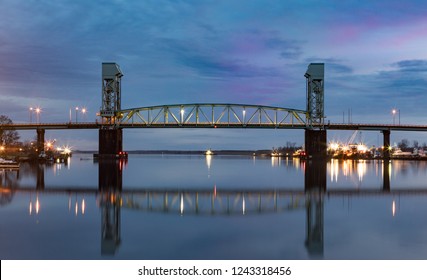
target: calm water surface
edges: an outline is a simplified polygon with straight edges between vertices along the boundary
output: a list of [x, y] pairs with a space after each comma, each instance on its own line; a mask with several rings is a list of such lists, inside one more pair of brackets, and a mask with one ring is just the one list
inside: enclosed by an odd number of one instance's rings
[[[132, 155], [122, 166], [122, 191], [99, 185], [99, 163], [93, 161], [90, 155], [75, 154], [68, 164], [36, 165], [22, 164], [19, 173], [1, 171], [0, 216], [0, 259], [427, 259], [427, 161], [394, 161], [385, 167], [381, 161], [331, 161], [319, 172], [305, 176], [305, 172], [312, 167], [300, 160], [238, 156], [157, 155]], [[315, 176], [327, 185], [323, 193], [307, 183]], [[102, 179], [112, 174], [102, 171]], [[383, 180], [384, 172], [390, 180]]]

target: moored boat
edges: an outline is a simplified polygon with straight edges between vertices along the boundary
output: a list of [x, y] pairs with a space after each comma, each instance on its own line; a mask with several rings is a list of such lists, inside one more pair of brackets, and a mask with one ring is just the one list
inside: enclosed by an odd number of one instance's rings
[[19, 167], [19, 162], [17, 162], [13, 160], [9, 160], [1, 158], [0, 159], [0, 169], [18, 169]]

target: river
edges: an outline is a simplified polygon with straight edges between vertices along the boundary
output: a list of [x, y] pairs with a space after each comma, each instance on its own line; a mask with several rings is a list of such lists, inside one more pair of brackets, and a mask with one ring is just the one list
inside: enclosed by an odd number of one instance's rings
[[[164, 155], [130, 155], [128, 160], [118, 163], [116, 173], [104, 170], [89, 154], [74, 154], [67, 163], [38, 165], [22, 163], [19, 171], [1, 171], [0, 224], [0, 259], [202, 259], [351, 259], [427, 259], [427, 161], [393, 161], [385, 166], [382, 161], [345, 161], [331, 160], [319, 171], [311, 172], [312, 166], [307, 162], [295, 159], [244, 156]], [[311, 186], [312, 176], [322, 178]]]

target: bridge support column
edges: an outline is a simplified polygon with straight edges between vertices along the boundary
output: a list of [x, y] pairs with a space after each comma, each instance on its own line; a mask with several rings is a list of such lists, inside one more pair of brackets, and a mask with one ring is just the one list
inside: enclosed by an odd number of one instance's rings
[[42, 129], [38, 128], [37, 131], [37, 150], [39, 155], [42, 152], [44, 152], [45, 134], [45, 129]]
[[122, 129], [117, 129], [113, 128], [115, 129], [100, 129], [99, 132], [99, 157], [112, 158], [116, 158], [118, 154], [122, 151], [123, 141], [123, 136]]
[[382, 131], [383, 135], [383, 157], [384, 161], [390, 159], [390, 130], [384, 130]]
[[317, 160], [317, 159], [321, 160], [325, 160], [327, 155], [327, 134], [326, 130], [316, 130], [306, 129], [305, 132], [305, 150], [308, 158]]

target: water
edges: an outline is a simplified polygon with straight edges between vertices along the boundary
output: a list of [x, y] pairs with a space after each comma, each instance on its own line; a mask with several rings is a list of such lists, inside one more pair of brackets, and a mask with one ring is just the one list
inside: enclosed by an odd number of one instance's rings
[[[57, 164], [42, 166], [23, 164], [18, 175], [14, 172], [1, 172], [0, 215], [0, 259], [244, 259], [427, 259], [427, 161], [394, 161], [384, 168], [382, 161], [331, 161], [325, 166], [327, 191], [323, 196], [318, 190], [305, 192], [308, 180], [304, 174], [310, 167], [305, 161], [242, 156], [152, 155], [131, 155], [127, 163], [122, 166], [122, 192], [104, 190], [99, 191], [98, 164], [87, 155], [75, 154], [67, 165]], [[390, 177], [389, 183], [382, 178], [384, 173]]]

